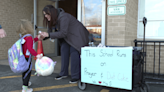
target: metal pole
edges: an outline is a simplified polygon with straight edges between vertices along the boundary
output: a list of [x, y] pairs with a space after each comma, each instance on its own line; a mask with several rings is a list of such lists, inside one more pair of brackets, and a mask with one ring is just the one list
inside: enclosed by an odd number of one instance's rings
[[[55, 56], [58, 56], [58, 50], [59, 52], [58, 43], [58, 39], [54, 39], [55, 41], [54, 45], [55, 43]], [[56, 1], [55, 4], [55, 8], [58, 8], [58, 1]]]
[[58, 8], [58, 1], [56, 1], [55, 4], [55, 8]]
[[158, 71], [158, 78], [160, 75], [160, 49], [161, 45], [159, 41], [159, 71], [158, 69], [159, 73]]
[[[37, 32], [36, 28], [37, 22], [37, 0], [34, 0], [34, 38], [36, 36]], [[34, 42], [34, 48], [36, 51], [36, 47]]]
[[81, 22], [82, 22], [82, 15], [81, 17], [82, 13], [81, 6], [82, 8], [81, 2], [83, 1], [79, 0], [78, 1], [78, 13], [77, 11], [78, 15], [77, 13], [78, 17], [77, 19]]
[[101, 41], [102, 45], [105, 45], [105, 28], [106, 14], [106, 0], [102, 0], [102, 26], [101, 37]]
[[145, 58], [144, 58], [146, 54], [144, 50], [145, 46], [145, 29], [147, 21], [147, 18], [145, 16], [143, 19], [144, 28], [144, 32], [143, 43], [143, 59], [142, 72], [142, 83], [143, 81], [143, 72], [145, 60]]
[[[146, 43], [145, 52], [147, 52], [147, 41]], [[146, 62], [145, 63], [145, 75], [146, 73]], [[146, 54], [145, 56], [145, 61], [148, 61], [146, 59]]]
[[153, 78], [155, 74], [155, 41], [154, 44], [154, 61], [153, 72]]
[[135, 39], [134, 42], [135, 43], [135, 47], [137, 47], [137, 39]]

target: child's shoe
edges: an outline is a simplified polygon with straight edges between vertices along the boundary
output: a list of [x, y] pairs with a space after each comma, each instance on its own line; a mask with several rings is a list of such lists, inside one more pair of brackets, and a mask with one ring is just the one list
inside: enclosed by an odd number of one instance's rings
[[29, 81], [28, 86], [31, 86], [33, 84], [30, 82]]
[[28, 88], [28, 86], [23, 86], [22, 89], [23, 87], [22, 92], [32, 92], [34, 90], [32, 88]]
[[[28, 87], [32, 85], [32, 84], [29, 80]], [[23, 86], [22, 87], [23, 89]]]

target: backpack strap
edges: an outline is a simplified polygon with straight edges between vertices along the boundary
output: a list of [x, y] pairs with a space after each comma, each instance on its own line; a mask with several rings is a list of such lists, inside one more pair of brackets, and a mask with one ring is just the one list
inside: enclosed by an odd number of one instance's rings
[[[22, 78], [25, 79], [27, 76], [31, 71], [32, 70], [32, 62], [31, 61], [33, 60], [31, 59], [31, 54], [28, 60], [28, 62], [29, 62], [30, 66], [29, 70], [26, 72], [25, 76]], [[31, 63], [31, 64], [30, 63]]]
[[32, 38], [34, 37], [30, 34], [27, 34], [22, 37], [20, 38], [23, 39], [28, 36], [31, 36]]

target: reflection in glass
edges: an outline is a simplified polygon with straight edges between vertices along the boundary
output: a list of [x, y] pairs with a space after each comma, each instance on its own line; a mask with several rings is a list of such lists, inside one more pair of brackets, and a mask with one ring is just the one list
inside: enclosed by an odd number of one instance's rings
[[[164, 38], [164, 21], [155, 21], [151, 22], [147, 22], [145, 34], [146, 37], [151, 37], [151, 38], [155, 37], [158, 38], [156, 37], [163, 38]], [[143, 31], [144, 29], [143, 24], [141, 21], [139, 24], [139, 36], [142, 37], [143, 35]]]
[[164, 5], [164, 0], [140, 0], [140, 4], [138, 5], [140, 5], [139, 10], [140, 8], [139, 12], [140, 10], [140, 16], [141, 20], [143, 17], [147, 17], [148, 20], [163, 20], [164, 19], [163, 15], [164, 17], [164, 11], [163, 13]]
[[101, 30], [102, 30], [101, 26], [102, 16], [101, 18], [102, 14], [102, 4], [101, 0], [82, 0], [82, 22], [83, 24], [87, 29], [90, 33], [90, 40], [92, 43], [93, 41], [95, 45], [99, 45], [97, 44], [101, 43]]
[[[142, 20], [143, 20], [143, 17], [146, 17], [148, 21], [146, 25], [146, 29], [145, 36], [148, 38], [157, 38], [161, 39], [162, 38], [163, 40], [164, 36], [164, 11], [163, 13], [164, 5], [164, 0], [140, 0], [139, 7], [139, 19]], [[142, 21], [139, 22], [138, 35], [139, 37], [143, 37], [143, 33], [144, 27]]]
[[145, 18], [145, 0], [140, 0], [139, 6], [140, 4], [139, 11], [139, 17], [141, 20], [144, 16]]

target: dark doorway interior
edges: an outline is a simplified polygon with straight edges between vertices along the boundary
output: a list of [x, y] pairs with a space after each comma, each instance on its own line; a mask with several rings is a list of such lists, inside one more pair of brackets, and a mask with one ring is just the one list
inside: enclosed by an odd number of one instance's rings
[[77, 0], [67, 0], [63, 1], [59, 1], [58, 7], [64, 9], [65, 11], [65, 12], [69, 13], [75, 17], [77, 18]]
[[[58, 7], [61, 8], [66, 12], [72, 15], [77, 19], [77, 0], [66, 0], [64, 1], [59, 1], [58, 3]], [[58, 45], [58, 49], [59, 47], [58, 54], [60, 56], [61, 56], [60, 47], [59, 43]]]

